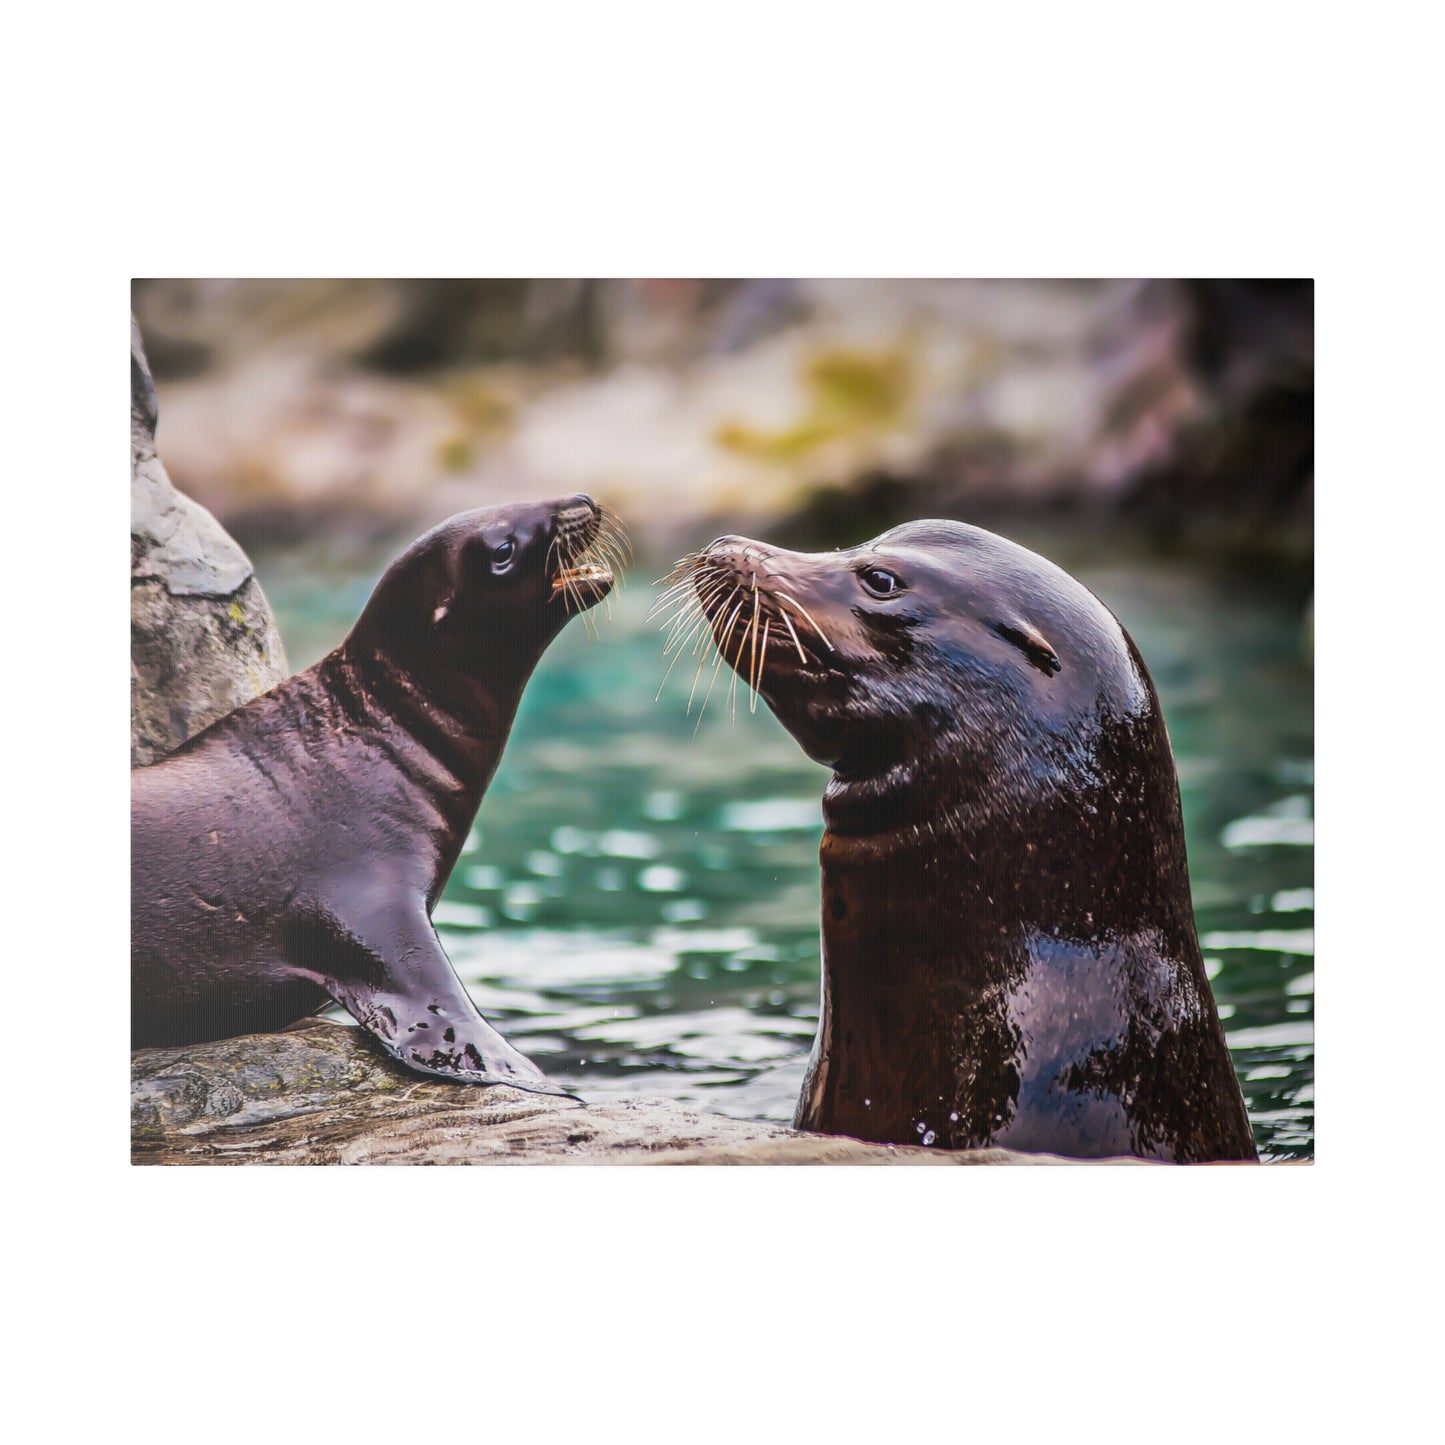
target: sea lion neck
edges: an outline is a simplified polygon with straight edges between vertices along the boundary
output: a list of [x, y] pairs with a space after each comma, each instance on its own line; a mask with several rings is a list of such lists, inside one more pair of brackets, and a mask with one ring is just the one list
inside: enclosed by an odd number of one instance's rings
[[825, 786], [821, 807], [826, 833], [843, 844], [907, 851], [912, 848], [934, 848], [949, 838], [963, 845], [986, 828], [986, 819], [979, 816], [980, 804], [972, 789], [947, 790], [931, 786], [931, 779], [906, 762], [879, 773], [857, 778], [835, 773]]
[[[1161, 714], [1153, 707], [1126, 718], [1100, 717], [1047, 747], [977, 750], [966, 755], [920, 747], [913, 758], [859, 778], [835, 771], [824, 792], [824, 868], [887, 855], [909, 863], [894, 871], [890, 888], [906, 895], [917, 889], [922, 914], [944, 908], [974, 932], [1022, 926], [1086, 938], [1098, 935], [1104, 917], [1126, 932], [1148, 927], [1193, 938], [1180, 794], [1171, 766], [1140, 766], [1140, 758], [1169, 759]], [[948, 896], [927, 903], [930, 873], [950, 878]], [[1019, 900], [1016, 920], [1008, 912], [1010, 898]]]
[[363, 727], [383, 731], [391, 738], [403, 736], [434, 758], [469, 793], [475, 790], [478, 802], [499, 760], [532, 668], [526, 668], [519, 676], [474, 677], [464, 672], [428, 676], [423, 684], [387, 651], [355, 646], [350, 639], [318, 665], [338, 697], [353, 698], [357, 705], [356, 721]]

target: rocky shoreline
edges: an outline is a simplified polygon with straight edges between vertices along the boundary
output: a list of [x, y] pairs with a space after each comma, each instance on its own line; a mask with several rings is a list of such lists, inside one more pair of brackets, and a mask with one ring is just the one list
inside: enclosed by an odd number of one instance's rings
[[360, 1029], [314, 1019], [282, 1033], [248, 1036], [181, 1048], [136, 1050], [132, 1056], [131, 1113], [132, 1163], [140, 1165], [573, 1164], [790, 1165], [1018, 1165], [1081, 1162], [999, 1149], [955, 1151], [880, 1145], [699, 1112], [663, 1098], [642, 1096], [596, 1104], [502, 1087], [471, 1088], [421, 1077], [388, 1059]]

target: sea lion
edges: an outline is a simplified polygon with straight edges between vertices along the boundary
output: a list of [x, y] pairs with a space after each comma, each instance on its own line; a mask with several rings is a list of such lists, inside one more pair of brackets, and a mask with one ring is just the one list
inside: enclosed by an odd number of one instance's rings
[[762, 697], [809, 756], [834, 770], [822, 800], [822, 1014], [794, 1124], [874, 1141], [972, 1148], [994, 1146], [1088, 1158], [1127, 1155], [1184, 1161], [1256, 1158], [1246, 1111], [1204, 971], [1193, 920], [1177, 779], [1159, 702], [1142, 658], [1116, 617], [1076, 580], [1037, 554], [980, 529], [950, 521], [914, 521], [849, 550], [807, 555], [728, 535], [679, 564], [675, 649], [709, 630], [722, 658]]
[[419, 1072], [474, 1083], [504, 1083], [539, 1092], [562, 1092], [482, 1018], [451, 966], [429, 920], [502, 754], [522, 692], [540, 656], [570, 616], [599, 602], [613, 586], [619, 528], [589, 497], [500, 506], [455, 515], [416, 541], [387, 569], [346, 640], [319, 663], [217, 721], [159, 763], [132, 772], [132, 1047], [191, 1043], [283, 1027], [337, 1001], [396, 1058]]

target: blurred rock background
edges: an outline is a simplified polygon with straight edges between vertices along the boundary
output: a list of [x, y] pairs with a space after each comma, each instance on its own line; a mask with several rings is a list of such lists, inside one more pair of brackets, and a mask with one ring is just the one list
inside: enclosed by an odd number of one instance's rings
[[369, 541], [412, 532], [460, 508], [585, 490], [622, 511], [645, 552], [690, 545], [720, 530], [763, 529], [798, 546], [850, 544], [908, 516], [945, 515], [994, 525], [1012, 513], [1126, 520], [1175, 542], [1308, 566], [1313, 554], [1313, 283], [1304, 281], [474, 280], [152, 280], [133, 283], [133, 304], [153, 370], [161, 417], [160, 449], [175, 485], [210, 510], [248, 548], [297, 541], [314, 532]]
[[155, 449], [156, 392], [135, 318], [131, 320], [131, 767], [143, 766], [160, 759], [204, 727], [283, 679], [288, 672], [282, 638], [247, 556], [204, 508], [174, 488]]

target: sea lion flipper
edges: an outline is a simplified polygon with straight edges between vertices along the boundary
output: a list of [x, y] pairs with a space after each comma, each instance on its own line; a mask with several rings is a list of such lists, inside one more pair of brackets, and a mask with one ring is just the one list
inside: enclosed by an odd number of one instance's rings
[[326, 919], [323, 984], [329, 993], [398, 1061], [419, 1072], [459, 1082], [508, 1085], [536, 1093], [570, 1095], [502, 1037], [479, 1012], [455, 972], [419, 899], [373, 903], [361, 920]]

